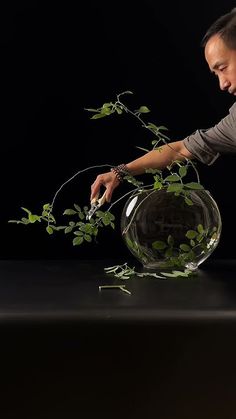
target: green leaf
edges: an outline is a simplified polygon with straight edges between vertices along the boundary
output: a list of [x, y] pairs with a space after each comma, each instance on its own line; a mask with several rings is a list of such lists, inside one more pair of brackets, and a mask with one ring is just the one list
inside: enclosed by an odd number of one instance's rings
[[170, 184], [167, 189], [167, 192], [179, 192], [183, 190], [184, 186], [183, 184], [179, 183], [173, 183], [175, 184]]
[[180, 276], [186, 277], [189, 276], [185, 273], [181, 271], [172, 271], [172, 273], [166, 272], [160, 272], [161, 274], [165, 276], [165, 277], [176, 278]]
[[66, 228], [66, 226], [57, 226], [51, 225], [51, 228], [56, 231], [65, 230]]
[[[22, 224], [22, 221], [18, 220], [8, 220], [8, 223], [11, 223]], [[23, 222], [23, 224], [24, 224], [24, 223]]]
[[199, 224], [197, 227], [197, 229], [200, 234], [204, 233], [204, 229], [202, 225], [203, 224]]
[[53, 230], [51, 226], [48, 226], [47, 225], [46, 230], [49, 235], [53, 234]]
[[37, 221], [41, 221], [40, 216], [36, 215], [34, 215], [30, 213], [28, 218], [29, 218], [30, 223], [35, 223]]
[[76, 214], [76, 211], [72, 209], [66, 209], [63, 213], [63, 215], [72, 215]]
[[184, 176], [186, 176], [187, 172], [187, 167], [185, 166], [181, 166], [179, 169], [179, 174], [182, 179]]
[[92, 239], [90, 235], [86, 234], [85, 233], [84, 238], [87, 242], [92, 242]]
[[51, 215], [48, 217], [51, 222], [56, 222], [55, 218], [54, 218], [53, 214], [49, 214]]
[[112, 106], [114, 104], [111, 102], [107, 102], [103, 104], [102, 107], [103, 108], [108, 108]]
[[106, 116], [111, 114], [114, 113], [114, 109], [113, 111], [110, 107], [105, 107], [101, 109], [101, 113], [102, 115], [106, 115]]
[[74, 203], [74, 208], [75, 208], [77, 212], [81, 212], [81, 209], [79, 205], [75, 204]]
[[85, 234], [81, 231], [74, 231], [74, 234], [78, 236], [82, 236]]
[[82, 226], [81, 225], [80, 230], [85, 232], [87, 234], [91, 234], [93, 230], [93, 226], [89, 223], [85, 223], [87, 224], [84, 224], [84, 226]]
[[199, 234], [194, 230], [188, 230], [186, 234], [186, 236], [188, 239], [192, 239], [197, 238], [195, 237]]
[[99, 110], [100, 109], [86, 108], [85, 109], [86, 111], [93, 112], [98, 112]]
[[195, 254], [193, 250], [192, 249], [187, 253], [185, 253], [181, 255], [185, 261], [189, 261], [193, 262], [195, 259]]
[[103, 113], [104, 114], [100, 113], [98, 114], [96, 114], [91, 117], [91, 119], [99, 119], [107, 116], [107, 114]]
[[158, 132], [159, 130], [159, 128], [154, 124], [150, 122], [147, 124], [147, 128], [151, 129], [153, 132]]
[[119, 267], [121, 265], [115, 265], [113, 266], [105, 267], [104, 270], [107, 271], [112, 271], [110, 272], [116, 271]]
[[30, 222], [28, 218], [22, 217], [21, 220], [24, 224], [29, 224]]
[[197, 190], [203, 190], [204, 188], [200, 183], [196, 182], [192, 182], [184, 184], [185, 187], [190, 189]]
[[158, 127], [159, 131], [161, 130], [164, 131], [162, 130], [167, 130], [168, 132], [168, 128], [162, 125]]
[[64, 233], [66, 234], [70, 233], [73, 229], [73, 228], [69, 226], [65, 229]]
[[105, 217], [111, 221], [115, 220], [115, 217], [110, 211], [106, 211], [104, 214]]
[[193, 205], [193, 201], [189, 198], [185, 196], [185, 203], [190, 206]]
[[119, 115], [123, 113], [123, 111], [120, 107], [116, 107], [115, 109], [116, 111]]
[[179, 276], [175, 274], [174, 273], [164, 272], [163, 272], [159, 272], [166, 277], [170, 277], [171, 278]]
[[84, 238], [80, 236], [76, 236], [73, 240], [73, 245], [76, 246], [74, 245], [78, 245], [82, 244], [84, 239], [82, 239]]
[[197, 242], [199, 243], [203, 240], [204, 236], [204, 233], [200, 233], [202, 234], [198, 234], [196, 238]]
[[143, 113], [149, 113], [150, 111], [147, 106], [140, 106], [140, 108], [134, 112]]
[[50, 210], [51, 206], [52, 205], [48, 203], [43, 205], [43, 210]]
[[30, 216], [31, 212], [31, 211], [24, 207], [21, 207], [21, 209], [28, 213]]
[[173, 269], [173, 274], [177, 276], [187, 277], [188, 275], [188, 273], [186, 271], [182, 272], [184, 271], [174, 270]]
[[189, 245], [185, 244], [180, 244], [180, 246], [179, 246], [181, 250], [185, 252], [189, 252], [191, 249], [191, 248]]
[[92, 234], [95, 236], [97, 236], [98, 232], [98, 228], [97, 227], [93, 227]]
[[110, 223], [110, 219], [106, 217], [104, 217], [103, 216], [102, 221], [105, 226], [108, 226]]
[[163, 185], [162, 184], [160, 181], [155, 181], [153, 187], [153, 188], [158, 190], [162, 188]]
[[167, 244], [165, 242], [161, 241], [156, 241], [152, 243], [152, 248], [156, 250], [164, 250], [167, 246]]
[[177, 182], [181, 179], [180, 178], [177, 174], [175, 174], [167, 176], [164, 180], [166, 182]]

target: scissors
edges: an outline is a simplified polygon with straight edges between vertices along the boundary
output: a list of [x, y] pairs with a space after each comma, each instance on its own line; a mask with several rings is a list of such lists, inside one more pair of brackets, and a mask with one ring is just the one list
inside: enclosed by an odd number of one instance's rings
[[94, 198], [93, 199], [91, 202], [91, 207], [87, 214], [86, 219], [86, 220], [90, 220], [97, 210], [105, 203], [106, 197], [106, 190], [100, 199], [98, 196]]

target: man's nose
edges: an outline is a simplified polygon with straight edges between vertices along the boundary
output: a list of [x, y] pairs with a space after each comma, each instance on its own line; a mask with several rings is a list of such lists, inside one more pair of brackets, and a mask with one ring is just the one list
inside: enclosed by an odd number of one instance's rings
[[220, 89], [224, 91], [225, 90], [227, 90], [230, 85], [230, 82], [226, 79], [224, 77], [220, 77], [219, 80]]

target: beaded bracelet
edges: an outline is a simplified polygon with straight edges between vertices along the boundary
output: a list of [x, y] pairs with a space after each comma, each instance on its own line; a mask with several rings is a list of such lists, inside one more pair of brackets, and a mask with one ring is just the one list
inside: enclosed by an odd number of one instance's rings
[[130, 173], [126, 165], [125, 164], [121, 164], [112, 168], [111, 169], [111, 170], [115, 175], [119, 182], [123, 182], [123, 178], [128, 175], [130, 175]]

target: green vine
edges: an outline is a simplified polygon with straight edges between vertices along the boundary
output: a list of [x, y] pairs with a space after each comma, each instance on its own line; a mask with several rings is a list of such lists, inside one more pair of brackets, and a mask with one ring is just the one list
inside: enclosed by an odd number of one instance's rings
[[[50, 235], [61, 230], [67, 235], [72, 234], [72, 242], [75, 247], [85, 242], [91, 242], [96, 239], [99, 231], [104, 227], [110, 226], [113, 230], [115, 227], [115, 217], [111, 211], [112, 207], [121, 200], [134, 193], [140, 193], [144, 191], [150, 192], [164, 189], [169, 193], [182, 197], [186, 205], [193, 205], [191, 198], [191, 191], [204, 189], [199, 180], [199, 175], [194, 162], [182, 156], [182, 160], [177, 160], [167, 167], [168, 174], [159, 169], [147, 169], [146, 172], [152, 176], [152, 182], [146, 185], [132, 176], [125, 176], [125, 180], [132, 185], [132, 190], [122, 196], [110, 205], [106, 211], [97, 210], [88, 221], [87, 217], [89, 209], [88, 206], [81, 206], [76, 203], [70, 208], [65, 209], [62, 215], [68, 220], [61, 225], [57, 223], [56, 218], [53, 213], [56, 199], [61, 189], [83, 172], [99, 167], [113, 167], [108, 164], [89, 167], [79, 171], [61, 185], [54, 195], [51, 203], [44, 204], [39, 215], [32, 213], [29, 209], [21, 207], [25, 214], [22, 218], [9, 220], [9, 223], [13, 223], [27, 225], [37, 223], [44, 223], [46, 231]], [[186, 261], [194, 260], [196, 247], [206, 249], [207, 243], [215, 234], [215, 230], [210, 232], [204, 230], [203, 226], [198, 225], [195, 230], [190, 230], [186, 232], [186, 242], [182, 243], [177, 247], [174, 242], [174, 238], [170, 235], [166, 241], [153, 241], [152, 248], [158, 252], [161, 256], [168, 258], [169, 266], [176, 266], [183, 267]], [[130, 110], [120, 99], [123, 94], [133, 94], [129, 90], [117, 95], [115, 102], [104, 103], [101, 107], [94, 109], [85, 109], [89, 112], [94, 113], [91, 119], [95, 120], [115, 114], [121, 115], [125, 113], [129, 114], [136, 118], [140, 123], [142, 127], [152, 132], [156, 137], [152, 142], [152, 150], [162, 151], [162, 145], [165, 144], [172, 149], [169, 139], [164, 132], [168, 129], [164, 126], [158, 126], [152, 122], [146, 122], [142, 117], [150, 112], [149, 107], [142, 105], [136, 110]], [[132, 275], [132, 270], [125, 265], [119, 271], [120, 279]], [[194, 182], [187, 182], [186, 180], [190, 167], [194, 170], [197, 180]], [[129, 241], [127, 244], [136, 251], [142, 252], [142, 248], [138, 248], [137, 243]], [[136, 212], [138, 208], [137, 207], [124, 233], [124, 235], [131, 224]], [[114, 268], [113, 273], [117, 276], [118, 269]], [[138, 148], [146, 152], [150, 150], [139, 147]], [[144, 276], [145, 274], [138, 274], [134, 271], [136, 276]], [[184, 270], [184, 277], [189, 271]], [[174, 271], [167, 276], [175, 275]], [[113, 272], [109, 268], [108, 273]]]

